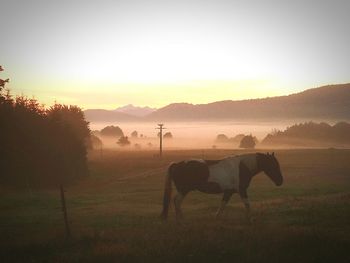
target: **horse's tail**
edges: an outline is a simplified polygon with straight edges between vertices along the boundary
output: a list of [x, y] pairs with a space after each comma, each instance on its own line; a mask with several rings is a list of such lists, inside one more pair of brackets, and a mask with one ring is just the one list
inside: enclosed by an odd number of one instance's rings
[[168, 216], [169, 207], [171, 199], [172, 187], [172, 175], [173, 175], [176, 164], [174, 163], [172, 163], [168, 168], [166, 177], [164, 190], [163, 201], [163, 209], [161, 214], [161, 218], [164, 220], [166, 220]]

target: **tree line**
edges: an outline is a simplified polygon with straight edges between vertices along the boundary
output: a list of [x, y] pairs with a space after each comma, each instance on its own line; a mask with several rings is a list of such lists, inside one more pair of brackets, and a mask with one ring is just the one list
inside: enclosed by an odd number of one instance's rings
[[312, 143], [320, 145], [346, 146], [350, 145], [350, 123], [344, 122], [339, 122], [333, 125], [323, 122], [319, 123], [311, 122], [296, 124], [286, 128], [284, 131], [275, 130], [275, 131], [267, 135], [262, 142], [262, 144], [267, 145], [290, 145], [299, 146], [312, 145]]
[[88, 124], [81, 109], [76, 106], [69, 106], [56, 103], [47, 109], [35, 99], [31, 99], [24, 96], [13, 96], [7, 88], [3, 84], [0, 88], [0, 183], [21, 186], [33, 186], [55, 185], [65, 183], [70, 183], [88, 174], [87, 159], [87, 147], [90, 142], [90, 132]]

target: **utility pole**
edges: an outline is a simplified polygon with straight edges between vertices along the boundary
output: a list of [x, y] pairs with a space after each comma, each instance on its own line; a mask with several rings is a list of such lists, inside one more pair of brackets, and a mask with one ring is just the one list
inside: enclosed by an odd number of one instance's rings
[[155, 129], [159, 129], [160, 131], [159, 130], [160, 145], [160, 157], [162, 157], [162, 143], [163, 135], [162, 133], [163, 129], [167, 129], [162, 126], [165, 124], [158, 124], [159, 127]]

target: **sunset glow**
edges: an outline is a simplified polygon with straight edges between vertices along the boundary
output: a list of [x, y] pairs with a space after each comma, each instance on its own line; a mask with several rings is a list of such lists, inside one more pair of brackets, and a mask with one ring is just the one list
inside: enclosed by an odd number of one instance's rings
[[219, 100], [255, 98], [288, 94], [323, 85], [349, 82], [349, 43], [347, 7], [310, 4], [298, 1], [281, 6], [272, 1], [249, 3], [237, 1], [187, 1], [183, 2], [155, 1], [100, 1], [95, 3], [82, 1], [65, 1], [59, 2], [43, 1], [23, 1], [20, 5], [15, 1], [2, 1], [1, 9], [6, 11], [0, 19], [2, 29], [8, 37], [1, 41], [0, 56], [7, 75], [11, 80], [9, 87], [14, 93], [32, 96], [49, 105], [55, 101], [79, 105], [85, 108], [102, 108], [111, 109], [130, 103], [143, 106], [161, 107], [173, 102], [206, 103]]

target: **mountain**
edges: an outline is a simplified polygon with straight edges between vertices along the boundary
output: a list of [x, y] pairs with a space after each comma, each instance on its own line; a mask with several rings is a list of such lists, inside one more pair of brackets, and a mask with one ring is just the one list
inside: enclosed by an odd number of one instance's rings
[[274, 120], [297, 119], [350, 120], [350, 83], [346, 84], [330, 85], [311, 89], [298, 93], [285, 96], [235, 101], [230, 100], [214, 102], [207, 104], [199, 104], [195, 105], [187, 103], [174, 103], [159, 109], [146, 116], [146, 119], [150, 121], [199, 121], [222, 120]]
[[138, 117], [130, 115], [125, 113], [119, 112], [113, 110], [95, 109], [89, 109], [84, 111], [85, 116], [88, 122], [120, 122], [118, 121], [126, 122], [137, 121], [141, 120]]
[[[130, 104], [115, 110], [91, 109], [85, 111], [86, 119], [91, 122], [98, 122], [111, 121], [115, 122], [150, 121], [154, 122], [173, 121], [206, 121], [229, 120], [242, 121], [251, 120], [269, 121], [288, 120], [298, 120], [302, 119], [309, 120], [350, 120], [350, 83], [346, 84], [330, 85], [306, 90], [302, 92], [284, 96], [235, 101], [231, 100], [221, 101], [205, 104], [173, 103], [157, 110], [147, 107], [137, 107]], [[151, 112], [146, 115], [146, 111]]]
[[130, 115], [141, 117], [145, 116], [155, 111], [157, 110], [155, 108], [151, 108], [147, 106], [145, 107], [141, 107], [135, 106], [131, 104], [129, 104], [122, 107], [115, 109], [115, 111], [129, 114]]

